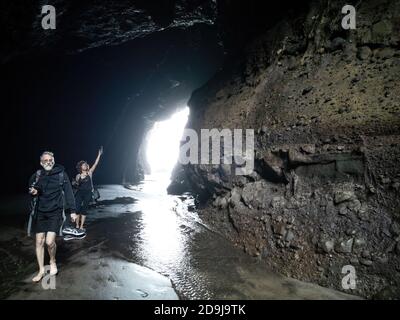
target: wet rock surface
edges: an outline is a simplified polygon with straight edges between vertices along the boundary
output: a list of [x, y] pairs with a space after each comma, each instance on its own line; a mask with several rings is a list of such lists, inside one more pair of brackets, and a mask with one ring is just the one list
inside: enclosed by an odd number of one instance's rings
[[205, 86], [194, 93], [190, 102], [192, 111], [189, 127], [196, 130], [207, 128], [253, 128], [255, 132], [255, 174], [248, 176], [222, 175], [221, 165], [188, 165], [175, 170], [176, 180], [200, 195], [200, 216], [209, 224], [249, 254], [264, 260], [273, 269], [299, 279], [342, 290], [337, 277], [344, 265], [353, 265], [357, 273], [357, 294], [368, 298], [377, 297], [381, 291], [393, 298], [400, 298], [400, 258], [397, 250], [399, 241], [398, 230], [400, 201], [398, 184], [400, 179], [399, 162], [400, 89], [399, 84], [400, 64], [399, 32], [392, 31], [399, 26], [400, 7], [397, 1], [383, 1], [384, 5], [374, 1], [364, 1], [357, 10], [360, 20], [354, 32], [340, 32], [337, 14], [340, 10], [339, 4], [312, 5], [306, 13], [297, 17], [304, 25], [302, 31], [290, 22], [281, 22], [248, 44], [244, 54], [229, 65]]
[[23, 280], [18, 291], [7, 298], [13, 300], [27, 299], [32, 300], [66, 299], [71, 300], [86, 300], [90, 299], [105, 300], [176, 300], [178, 297], [169, 279], [150, 269], [117, 258], [117, 257], [107, 254], [108, 249], [100, 244], [81, 248], [78, 253], [71, 256], [58, 267], [63, 271], [57, 275], [54, 290], [50, 289], [44, 290], [40, 284], [34, 285], [31, 282], [31, 276]]
[[[192, 201], [190, 196], [176, 197], [160, 193], [154, 182], [147, 182], [128, 191], [120, 186], [103, 186], [100, 190], [103, 202], [109, 200], [110, 204], [106, 205], [102, 204], [90, 210], [88, 218], [87, 238], [66, 242], [58, 238], [58, 249], [57, 260], [59, 272], [56, 278], [56, 290], [44, 290], [40, 284], [32, 284], [31, 279], [36, 269], [33, 240], [26, 237], [24, 231], [19, 226], [24, 221], [22, 216], [16, 220], [2, 216], [2, 224], [0, 244], [1, 270], [4, 280], [1, 284], [1, 298], [15, 299], [167, 299], [359, 299], [358, 297], [285, 277], [269, 271], [261, 260], [250, 257], [235, 247], [220, 234], [211, 231], [199, 218], [195, 212], [187, 209]], [[112, 201], [116, 196], [136, 198], [137, 203], [122, 203], [118, 200]]]

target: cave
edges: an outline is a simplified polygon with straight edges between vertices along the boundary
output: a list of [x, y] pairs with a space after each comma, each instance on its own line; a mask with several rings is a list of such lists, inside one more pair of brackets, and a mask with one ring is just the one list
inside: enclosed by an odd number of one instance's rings
[[[0, 6], [2, 48], [0, 52], [0, 66], [2, 78], [2, 152], [4, 159], [1, 210], [5, 236], [0, 241], [0, 261], [11, 255], [19, 274], [5, 273], [10, 282], [0, 287], [0, 297], [33, 298], [22, 289], [10, 289], [11, 284], [24, 278], [32, 268], [33, 252], [9, 252], [7, 248], [15, 238], [24, 247], [30, 247], [24, 231], [30, 199], [27, 195], [29, 177], [39, 168], [39, 158], [44, 150], [53, 152], [56, 162], [64, 166], [69, 179], [75, 179], [77, 161], [84, 160], [92, 164], [100, 147], [104, 150], [93, 180], [101, 198], [88, 212], [88, 236], [82, 249], [93, 255], [92, 245], [100, 245], [103, 251], [120, 253], [142, 279], [145, 267], [158, 272], [152, 278], [158, 285], [167, 279], [172, 282], [171, 292], [161, 298], [206, 299], [276, 299], [314, 299], [400, 299], [400, 135], [400, 4], [397, 0], [333, 1], [278, 1], [180, 0], [156, 1], [126, 0], [115, 2], [49, 0], [56, 11], [55, 28], [42, 28], [42, 1], [5, 1]], [[181, 138], [185, 128], [200, 134], [201, 130], [251, 130], [254, 136], [252, 173], [235, 174], [236, 163], [179, 163], [179, 148], [184, 142]], [[267, 291], [275, 273], [285, 277], [288, 286], [299, 280], [298, 294]], [[191, 247], [198, 256], [215, 250], [214, 263], [198, 262], [204, 268], [192, 274], [194, 266], [186, 267]], [[355, 29], [343, 29], [343, 5], [354, 6], [357, 18]], [[237, 271], [222, 272], [222, 268], [224, 253], [244, 262]], [[66, 241], [59, 243], [61, 259], [71, 258], [74, 251]], [[133, 296], [121, 294], [122, 299], [147, 298], [146, 289], [138, 289]], [[54, 298], [44, 291], [42, 298], [68, 299], [69, 290], [63, 289]], [[238, 293], [230, 281], [235, 277], [245, 279]], [[357, 274], [355, 282], [345, 283], [348, 267]], [[221, 284], [209, 285], [210, 279], [220, 278]], [[226, 140], [217, 151], [228, 151]], [[111, 294], [93, 297], [108, 300]], [[183, 280], [194, 278], [190, 286]], [[83, 299], [93, 296], [83, 291]], [[250, 283], [254, 278], [261, 288]], [[150, 298], [160, 299], [153, 291]]]

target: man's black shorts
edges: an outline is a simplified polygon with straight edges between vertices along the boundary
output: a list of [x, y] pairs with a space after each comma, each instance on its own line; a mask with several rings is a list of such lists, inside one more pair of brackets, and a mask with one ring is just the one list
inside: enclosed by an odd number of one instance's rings
[[34, 229], [36, 234], [37, 233], [55, 232], [57, 235], [59, 232], [63, 222], [62, 209], [56, 209], [56, 210], [49, 212], [44, 212], [38, 211], [36, 214], [36, 219]]

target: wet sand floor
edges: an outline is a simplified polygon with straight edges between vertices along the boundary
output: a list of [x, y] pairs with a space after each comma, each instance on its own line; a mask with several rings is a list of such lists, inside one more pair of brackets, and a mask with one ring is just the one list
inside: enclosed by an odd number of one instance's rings
[[58, 259], [59, 273], [56, 279], [56, 290], [44, 290], [40, 284], [32, 284], [30, 280], [36, 268], [32, 240], [24, 236], [24, 230], [3, 224], [0, 242], [1, 254], [2, 268], [7, 267], [6, 278], [1, 287], [1, 297], [11, 299], [212, 299], [356, 299], [358, 298], [333, 290], [287, 278], [268, 272], [263, 265], [234, 247], [219, 235], [207, 229], [195, 213], [187, 209], [194, 203], [191, 199], [166, 195], [164, 191], [165, 185], [149, 180], [131, 190], [127, 190], [120, 186], [103, 186], [100, 190], [102, 198], [101, 204], [91, 210], [88, 223], [88, 235], [85, 239], [66, 242], [58, 239]]

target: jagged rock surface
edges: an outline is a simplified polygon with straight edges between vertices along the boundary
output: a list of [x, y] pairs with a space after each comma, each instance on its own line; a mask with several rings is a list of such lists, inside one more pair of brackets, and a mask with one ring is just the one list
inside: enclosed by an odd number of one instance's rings
[[200, 195], [200, 214], [207, 223], [252, 255], [260, 258], [278, 272], [303, 280], [310, 281], [341, 290], [342, 267], [351, 264], [357, 269], [357, 288], [352, 292], [367, 297], [400, 297], [398, 290], [400, 283], [400, 196], [399, 137], [400, 113], [400, 4], [396, 1], [363, 1], [358, 8], [357, 30], [343, 31], [340, 25], [340, 5], [329, 2], [312, 3], [308, 12], [293, 19], [283, 20], [250, 43], [241, 58], [232, 61], [210, 82], [193, 94], [190, 104], [192, 111], [188, 126], [197, 130], [201, 128], [254, 128], [256, 132], [255, 157], [255, 173], [250, 176], [235, 176], [226, 165], [189, 165], [175, 169], [171, 192], [179, 192], [189, 189]]
[[[1, 31], [3, 35], [0, 56], [2, 63], [20, 54], [36, 54], [48, 52], [77, 53], [88, 49], [106, 46], [118, 45], [128, 41], [147, 36], [169, 28], [188, 28], [196, 24], [213, 24], [216, 19], [216, 3], [210, 0], [200, 1], [196, 0], [146, 1], [139, 0], [101, 1], [73, 1], [57, 0], [49, 2], [36, 0], [37, 1], [14, 1], [0, 4]], [[44, 30], [41, 25], [42, 17], [41, 11], [43, 6], [50, 4], [56, 8], [56, 30]]]

